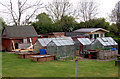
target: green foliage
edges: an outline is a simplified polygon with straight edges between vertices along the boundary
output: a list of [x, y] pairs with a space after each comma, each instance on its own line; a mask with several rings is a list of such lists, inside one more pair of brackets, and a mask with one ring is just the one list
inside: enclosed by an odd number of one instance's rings
[[87, 27], [92, 28], [99, 28], [108, 29], [109, 25], [109, 23], [104, 20], [106, 19], [102, 18], [97, 18], [99, 19], [92, 19], [88, 21], [85, 22]]
[[116, 25], [116, 24], [113, 23], [113, 24], [108, 27], [108, 30], [113, 34], [117, 35], [118, 33], [118, 29]]
[[73, 17], [71, 16], [66, 16], [68, 15], [64, 16], [60, 19], [62, 20], [60, 20], [55, 23], [59, 26], [57, 27], [61, 29], [59, 30], [65, 32], [69, 32], [73, 31], [73, 30], [75, 27], [77, 23]]
[[104, 18], [92, 19], [88, 21], [84, 22], [77, 23], [73, 17], [71, 16], [67, 16], [67, 15], [62, 17], [62, 18], [54, 23], [52, 22], [51, 18], [48, 17], [50, 16], [45, 13], [42, 13], [38, 15], [37, 14], [36, 19], [39, 20], [33, 23], [32, 24], [36, 30], [38, 34], [43, 34], [53, 32], [72, 32], [74, 30], [82, 28], [101, 28], [111, 31], [108, 33], [106, 33], [106, 36], [109, 36], [114, 38], [118, 36], [119, 33], [117, 32], [119, 32], [116, 24], [112, 24], [111, 26], [108, 22], [106, 22]]
[[80, 22], [79, 26], [74, 29], [77, 30], [75, 29], [86, 28], [102, 28], [110, 31], [111, 32], [105, 34], [107, 35], [105, 36], [114, 37], [112, 38], [117, 37], [119, 36], [118, 33], [119, 32], [116, 24], [113, 23], [111, 26], [108, 21], [107, 23], [104, 18], [99, 18], [97, 19], [92, 19], [88, 21], [84, 22]]
[[76, 26], [77, 22], [75, 20], [72, 16], [64, 16], [61, 18], [62, 19], [54, 23], [52, 21], [49, 17], [50, 16], [45, 13], [40, 13], [42, 14], [37, 15], [36, 19], [39, 20], [33, 23], [32, 24], [36, 30], [38, 34], [43, 34], [53, 32], [69, 32], [73, 31], [73, 30]]
[[0, 32], [1, 34], [2, 30], [6, 25], [3, 19], [3, 18], [0, 17]]
[[42, 14], [37, 15], [36, 19], [39, 20], [31, 24], [34, 26], [34, 27], [38, 34], [42, 34], [52, 32], [55, 28], [53, 25], [52, 20], [48, 17], [50, 16], [45, 13], [40, 13]]
[[76, 23], [75, 28], [74, 26], [74, 30], [80, 29], [81, 28], [85, 28], [85, 22], [79, 22], [81, 23]]
[[38, 18], [39, 23], [42, 23], [40, 24], [44, 23], [45, 25], [45, 23], [50, 24], [52, 24], [52, 20], [48, 17], [50, 16], [45, 13], [40, 13], [42, 14], [38, 14], [36, 17], [37, 20]]
[[86, 28], [99, 28], [108, 29], [110, 25], [108, 24], [110, 23], [106, 22], [104, 18], [99, 18], [97, 19], [92, 19], [88, 21], [84, 22], [80, 22], [75, 28], [75, 29]]

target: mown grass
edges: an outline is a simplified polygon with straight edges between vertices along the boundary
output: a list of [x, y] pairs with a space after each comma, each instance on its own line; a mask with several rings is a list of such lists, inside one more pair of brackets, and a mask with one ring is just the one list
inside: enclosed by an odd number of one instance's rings
[[[73, 61], [57, 61], [41, 62], [32, 62], [31, 60], [27, 59], [19, 59], [17, 55], [13, 54], [11, 54], [3, 53], [2, 56], [2, 73], [3, 77], [74, 77], [75, 75], [75, 62]], [[77, 76], [80, 77], [117, 77], [118, 75], [118, 67], [115, 67], [114, 65], [114, 61], [102, 61], [90, 60], [86, 60], [84, 61], [78, 61], [78, 67]]]

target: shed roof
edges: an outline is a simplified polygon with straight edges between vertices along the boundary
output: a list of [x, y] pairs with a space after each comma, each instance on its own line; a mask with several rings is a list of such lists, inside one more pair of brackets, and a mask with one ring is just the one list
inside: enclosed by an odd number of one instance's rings
[[30, 37], [37, 36], [37, 32], [35, 30], [33, 26], [6, 26], [4, 29], [3, 34], [5, 37], [12, 38], [17, 38], [20, 37], [18, 38]]
[[78, 32], [85, 33], [85, 32], [89, 33], [90, 31], [90, 33], [100, 30], [107, 32], [108, 32], [110, 31], [100, 28], [83, 28], [79, 29], [72, 32]]
[[77, 38], [80, 43], [84, 45], [90, 45], [92, 43], [90, 39], [88, 38]]
[[48, 44], [49, 43], [52, 41], [58, 46], [69, 45], [74, 45], [74, 43], [71, 37], [60, 37], [56, 38], [46, 38], [38, 39], [39, 42], [42, 46], [46, 47]]
[[95, 39], [97, 40], [104, 46], [109, 46], [114, 45], [118, 45], [113, 39], [112, 37], [101, 37], [103, 38], [99, 38]]

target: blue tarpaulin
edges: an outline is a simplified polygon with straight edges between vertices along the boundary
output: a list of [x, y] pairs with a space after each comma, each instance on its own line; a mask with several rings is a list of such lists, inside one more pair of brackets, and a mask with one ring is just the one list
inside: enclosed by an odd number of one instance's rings
[[113, 51], [117, 50], [115, 48], [111, 48], [112, 52]]

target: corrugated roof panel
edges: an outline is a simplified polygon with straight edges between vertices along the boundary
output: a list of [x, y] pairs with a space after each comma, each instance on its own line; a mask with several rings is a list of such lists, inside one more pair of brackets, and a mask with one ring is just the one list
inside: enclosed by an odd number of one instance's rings
[[101, 44], [105, 46], [106, 46], [106, 42], [105, 44], [102, 40], [103, 39], [97, 38], [98, 42], [99, 40]]
[[62, 45], [69, 45], [67, 40], [62, 40]]
[[86, 38], [77, 38], [79, 41], [80, 42], [84, 45], [90, 45], [91, 43], [90, 39]]
[[105, 42], [109, 41], [105, 38], [103, 38], [101, 39]]
[[108, 37], [104, 37], [102, 38], [97, 38], [97, 40], [99, 40], [102, 45], [106, 46], [117, 45], [117, 43], [112, 39], [114, 38]]
[[87, 38], [86, 37], [87, 44], [91, 44], [92, 42]]
[[39, 41], [42, 46], [46, 46], [45, 42], [41, 39], [39, 39]]
[[58, 46], [70, 45], [74, 45], [74, 43], [71, 37], [60, 37], [56, 38], [46, 38], [38, 39], [42, 46], [47, 46], [48, 42], [49, 44], [51, 40], [52, 41]]
[[112, 45], [108, 42], [106, 42], [106, 45], [108, 46]]
[[66, 45], [64, 41], [65, 40], [57, 40], [61, 45], [62, 46]]
[[53, 41], [57, 46], [61, 46], [61, 45], [57, 40], [53, 40]]

